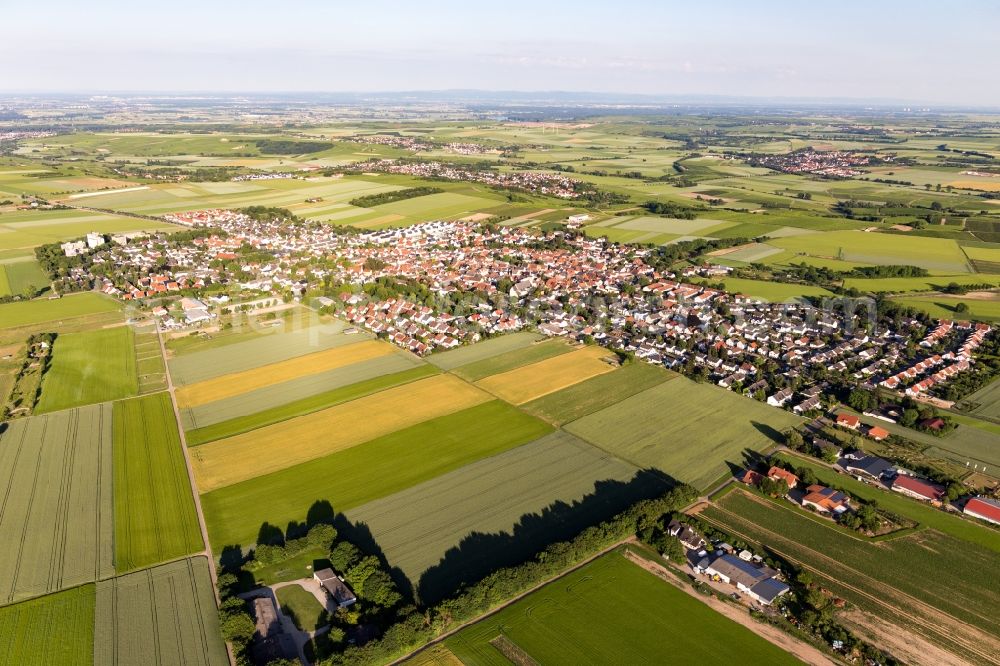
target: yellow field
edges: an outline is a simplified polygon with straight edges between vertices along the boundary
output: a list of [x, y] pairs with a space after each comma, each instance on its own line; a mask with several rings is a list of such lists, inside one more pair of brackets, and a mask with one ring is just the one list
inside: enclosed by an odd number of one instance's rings
[[489, 401], [492, 396], [451, 375], [439, 375], [393, 388], [340, 405], [222, 440], [191, 448], [190, 452], [199, 492], [203, 493], [298, 464], [354, 446], [391, 432]]
[[480, 387], [515, 405], [519, 405], [601, 374], [614, 370], [617, 365], [601, 360], [615, 355], [600, 346], [590, 346], [482, 379], [475, 383]]
[[395, 353], [395, 348], [389, 343], [376, 340], [369, 340], [307, 355], [245, 371], [229, 374], [178, 388], [175, 393], [179, 407], [190, 408], [242, 394], [257, 389], [386, 355]]
[[446, 647], [439, 643], [402, 662], [403, 666], [463, 666], [463, 662]]
[[1000, 191], [1000, 180], [996, 181], [982, 180], [962, 180], [948, 183], [948, 185], [958, 188], [963, 188], [976, 189], [986, 191]]

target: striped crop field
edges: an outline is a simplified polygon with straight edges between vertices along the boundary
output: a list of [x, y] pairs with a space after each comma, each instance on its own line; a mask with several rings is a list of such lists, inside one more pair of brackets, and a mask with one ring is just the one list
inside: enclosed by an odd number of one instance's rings
[[159, 666], [225, 666], [229, 663], [225, 645], [221, 637], [207, 558], [193, 557], [114, 578], [97, 584], [94, 632], [94, 662], [101, 665], [120, 664], [155, 664]]
[[122, 326], [77, 333], [69, 333], [58, 336], [52, 350], [51, 367], [46, 371], [42, 384], [41, 397], [35, 410], [38, 414], [81, 405], [114, 400], [136, 395], [138, 390], [134, 336], [131, 328]]
[[428, 420], [342, 451], [292, 467], [209, 492], [201, 497], [213, 549], [217, 551], [228, 545], [252, 546], [263, 522], [281, 526], [303, 519], [314, 502], [327, 501], [340, 512], [394, 493], [541, 437], [551, 431], [550, 426], [497, 399], [455, 413]]
[[488, 377], [477, 382], [478, 386], [509, 402], [518, 405], [571, 386], [596, 376], [614, 371], [617, 366], [617, 359], [613, 353], [599, 346], [588, 346], [571, 352]]
[[678, 377], [567, 424], [566, 430], [640, 467], [654, 467], [677, 479], [702, 489], [728, 471], [727, 463], [742, 465], [744, 449], [762, 450], [772, 445], [782, 431], [802, 423], [802, 419], [790, 413], [711, 385], [699, 384], [682, 377]]
[[113, 575], [113, 518], [112, 421], [110, 405], [97, 405], [12, 421], [0, 430], [0, 483], [5, 490], [0, 515], [0, 605], [74, 586]]
[[530, 346], [543, 337], [539, 334], [525, 331], [513, 333], [489, 339], [470, 345], [443, 352], [435, 353], [427, 357], [428, 362], [444, 370], [450, 370], [508, 352]]
[[392, 567], [398, 567], [413, 584], [421, 601], [428, 602], [454, 591], [462, 582], [471, 582], [501, 566], [517, 563], [551, 542], [574, 536], [578, 530], [612, 515], [640, 497], [662, 493], [665, 487], [659, 479], [645, 477], [633, 466], [615, 458], [565, 432], [558, 431], [533, 442], [468, 465], [392, 495], [344, 512], [351, 523], [364, 523]]
[[162, 392], [129, 400], [114, 403], [114, 453], [115, 563], [119, 573], [201, 550], [203, 546], [181, 444], [171, 403], [167, 393]]
[[300, 356], [358, 342], [372, 337], [365, 333], [346, 335], [342, 332], [346, 326], [341, 320], [325, 323], [321, 323], [285, 333], [272, 331], [256, 334], [236, 342], [176, 355], [168, 359], [168, 365], [174, 384], [181, 386], [288, 360]]
[[453, 373], [472, 383], [488, 377], [571, 352], [574, 348], [561, 339], [548, 339], [524, 347], [512, 350], [456, 368]]
[[624, 399], [679, 376], [659, 366], [643, 362], [632, 362], [620, 367], [612, 372], [596, 376], [574, 385], [549, 394], [521, 405], [522, 409], [558, 426], [617, 403]]
[[95, 585], [87, 584], [75, 588], [0, 608], [0, 663], [21, 666], [89, 666], [94, 663]]
[[206, 492], [334, 453], [386, 434], [433, 418], [465, 409], [490, 400], [489, 394], [451, 375], [437, 375], [360, 398], [353, 401], [236, 436], [190, 448], [199, 491]]
[[178, 388], [175, 394], [179, 407], [190, 408], [237, 396], [259, 389], [340, 368], [349, 365], [397, 353], [394, 346], [386, 342], [377, 340], [362, 340], [355, 344], [346, 345], [243, 371], [224, 375]]

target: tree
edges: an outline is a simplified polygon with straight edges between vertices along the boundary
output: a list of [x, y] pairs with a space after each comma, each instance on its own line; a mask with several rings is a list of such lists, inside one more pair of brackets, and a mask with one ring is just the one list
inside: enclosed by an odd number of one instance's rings
[[331, 563], [334, 569], [340, 572], [345, 572], [361, 559], [361, 553], [359, 549], [351, 543], [346, 541], [340, 541], [331, 551], [329, 557]]
[[900, 418], [900, 424], [911, 428], [917, 421], [919, 417], [919, 412], [915, 409], [905, 409]]
[[378, 569], [370, 574], [364, 582], [361, 597], [382, 608], [391, 608], [401, 601], [402, 595], [397, 591], [396, 587], [389, 574], [384, 569]]
[[873, 394], [863, 389], [855, 389], [850, 392], [847, 402], [850, 406], [857, 411], [862, 412], [870, 411], [877, 404], [877, 400]]
[[684, 547], [676, 537], [668, 537], [663, 544], [663, 556], [669, 560], [676, 563], [683, 564], [686, 559], [686, 555]]
[[253, 620], [248, 613], [229, 613], [220, 610], [220, 627], [223, 639], [238, 644], [246, 644], [252, 639], [256, 629], [255, 624]]
[[795, 449], [799, 449], [804, 443], [802, 436], [797, 430], [791, 429], [785, 435], [785, 444], [789, 447]]
[[955, 313], [965, 313], [969, 311], [969, 306], [963, 302], [959, 302], [955, 307]]

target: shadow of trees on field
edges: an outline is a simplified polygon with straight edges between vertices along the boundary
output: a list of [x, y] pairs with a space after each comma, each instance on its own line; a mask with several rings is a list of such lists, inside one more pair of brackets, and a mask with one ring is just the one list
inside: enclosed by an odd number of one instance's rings
[[676, 480], [658, 470], [640, 469], [629, 481], [609, 480], [596, 481], [593, 492], [571, 503], [560, 501], [554, 502], [539, 512], [522, 515], [508, 532], [489, 533], [473, 532], [463, 537], [459, 544], [447, 550], [441, 560], [422, 574], [417, 586], [417, 600], [424, 606], [431, 605], [454, 594], [463, 587], [477, 582], [497, 569], [522, 563], [554, 543], [571, 539], [586, 529], [610, 518], [641, 500], [658, 497], [678, 484]]
[[775, 443], [780, 444], [784, 444], [784, 435], [778, 430], [767, 424], [755, 421], [751, 421], [752, 426], [759, 432], [771, 440]]

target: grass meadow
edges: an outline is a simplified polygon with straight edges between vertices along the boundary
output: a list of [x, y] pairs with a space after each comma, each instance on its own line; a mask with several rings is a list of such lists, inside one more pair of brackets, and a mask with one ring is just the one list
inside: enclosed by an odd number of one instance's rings
[[283, 528], [289, 523], [303, 520], [314, 501], [326, 500], [338, 511], [343, 511], [392, 494], [541, 437], [551, 431], [551, 427], [497, 400], [424, 422], [312, 461], [206, 493], [201, 498], [213, 550], [228, 545], [253, 545], [263, 521]]
[[162, 392], [114, 403], [114, 453], [115, 565], [120, 573], [201, 550], [203, 545], [192, 493], [169, 394]]
[[684, 592], [632, 563], [614, 551], [545, 586], [513, 604], [447, 639], [444, 644], [465, 666], [504, 666], [511, 662], [498, 647], [507, 642], [528, 655], [526, 663], [552, 664], [615, 663], [625, 664], [682, 663], [733, 663], [766, 665], [797, 664], [796, 658]]
[[535, 342], [542, 339], [541, 335], [537, 333], [522, 331], [491, 338], [472, 345], [464, 346], [451, 350], [434, 353], [427, 357], [428, 362], [444, 370], [452, 370], [461, 366], [465, 366], [512, 351], [530, 346]]
[[138, 382], [134, 336], [132, 328], [125, 326], [59, 335], [53, 346], [50, 367], [46, 372], [41, 385], [41, 396], [35, 409], [36, 413], [49, 412], [86, 404], [110, 401], [136, 395], [138, 391]]
[[5, 489], [0, 522], [0, 603], [10, 603], [114, 575], [114, 535], [112, 445], [112, 418], [110, 405], [95, 405], [51, 414], [14, 420], [0, 431], [0, 481]]
[[93, 314], [115, 312], [121, 309], [120, 304], [108, 297], [92, 292], [68, 295], [58, 299], [40, 299], [16, 302], [0, 305], [0, 329], [19, 327], [38, 324], [45, 324]]

